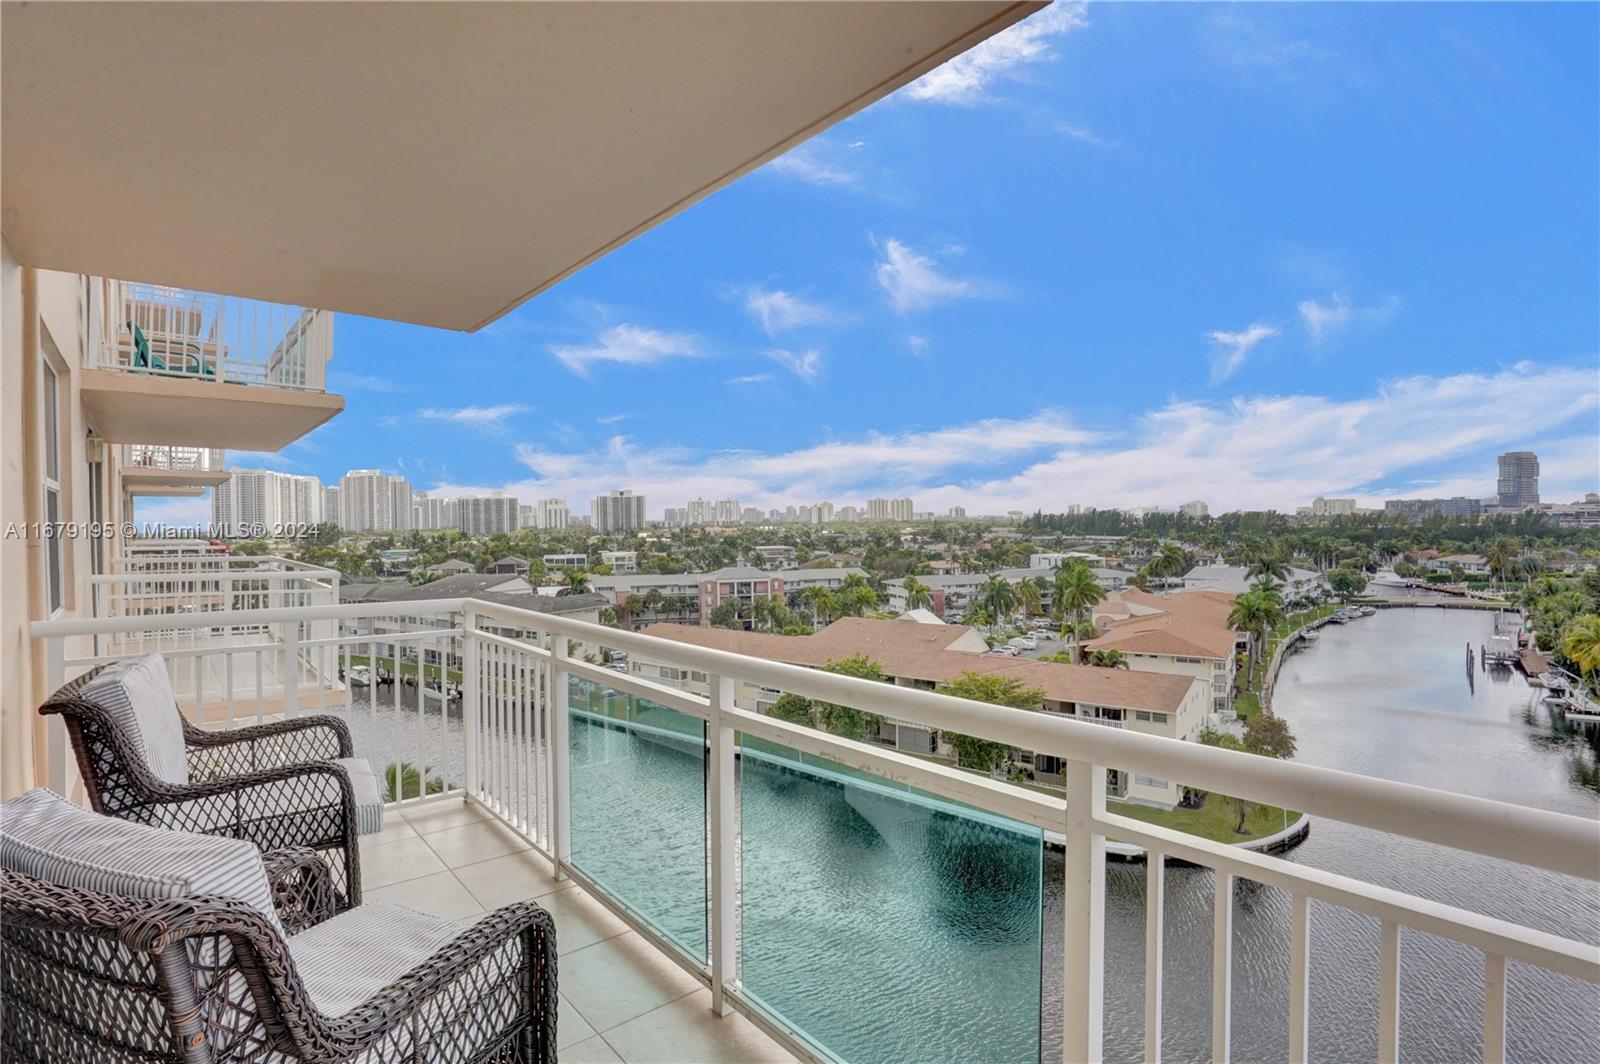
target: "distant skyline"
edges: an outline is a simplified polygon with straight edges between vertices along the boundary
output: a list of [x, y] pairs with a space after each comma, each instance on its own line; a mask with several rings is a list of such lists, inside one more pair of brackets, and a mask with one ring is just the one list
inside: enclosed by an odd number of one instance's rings
[[[1301, 507], [1318, 495], [1357, 498], [1493, 496], [1498, 452], [1538, 451], [1544, 499], [1565, 502], [1600, 488], [1600, 102], [1600, 9], [1593, 5], [1055, 5], [625, 246], [474, 336], [339, 315], [329, 387], [347, 397], [345, 413], [279, 455], [232, 455], [232, 462], [335, 479], [349, 467], [381, 467], [436, 495], [504, 490], [526, 501], [555, 496], [574, 504], [621, 487], [646, 495], [651, 519], [691, 498], [732, 498], [757, 509], [911, 495], [920, 511], [985, 513], [1208, 503], [1213, 511]], [[141, 502], [138, 520], [204, 521], [205, 499]]]

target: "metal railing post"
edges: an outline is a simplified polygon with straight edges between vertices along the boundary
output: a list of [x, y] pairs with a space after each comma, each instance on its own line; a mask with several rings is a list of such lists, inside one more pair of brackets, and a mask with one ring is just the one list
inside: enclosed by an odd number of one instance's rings
[[734, 679], [714, 674], [709, 677], [710, 715], [708, 723], [709, 757], [707, 765], [706, 792], [710, 847], [711, 975], [712, 1011], [725, 1016], [731, 1010], [725, 992], [737, 977], [738, 914], [735, 884], [737, 823], [735, 800], [735, 732], [723, 713], [734, 704]]
[[1104, 947], [1105, 841], [1097, 820], [1105, 815], [1105, 767], [1070, 759], [1067, 764], [1067, 814], [1065, 851], [1063, 1021], [1063, 1059], [1066, 1064], [1097, 1064], [1102, 1058]]
[[[462, 716], [465, 741], [465, 766], [466, 788], [469, 801], [477, 801], [479, 794], [478, 770], [480, 713], [479, 693], [477, 623], [478, 615], [475, 609], [469, 608], [464, 611], [462, 643]], [[441, 660], [441, 688], [444, 692], [447, 706], [448, 694], [448, 660]]]
[[[287, 720], [297, 715], [300, 680], [299, 658], [300, 644], [299, 621], [290, 621], [283, 624], [283, 640], [281, 650], [281, 663], [280, 678], [282, 685], [282, 717]], [[197, 704], [197, 712], [202, 708]]]
[[[58, 713], [47, 716], [46, 763], [47, 786], [53, 791], [66, 797], [67, 779], [67, 739], [64, 717]], [[54, 692], [64, 684], [64, 637], [55, 637], [46, 639], [46, 678], [48, 690]]]
[[555, 859], [555, 875], [558, 881], [566, 878], [564, 866], [571, 858], [570, 795], [570, 751], [569, 674], [566, 665], [570, 656], [569, 639], [565, 636], [553, 633], [551, 637], [550, 705], [549, 738], [551, 757], [549, 808], [552, 853]]

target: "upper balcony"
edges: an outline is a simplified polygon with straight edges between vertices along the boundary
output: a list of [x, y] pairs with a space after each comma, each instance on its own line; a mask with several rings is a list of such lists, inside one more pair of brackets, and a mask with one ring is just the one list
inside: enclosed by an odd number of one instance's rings
[[99, 341], [89, 345], [81, 392], [90, 422], [101, 436], [112, 443], [274, 451], [292, 442], [342, 411], [343, 398], [326, 393], [327, 365], [333, 354], [333, 314], [324, 311], [144, 284], [113, 282], [109, 287]]
[[189, 447], [164, 444], [124, 444], [120, 446], [119, 463], [124, 491], [133, 496], [197, 496], [225, 482], [230, 475], [225, 466], [225, 450], [218, 448]]
[[[161, 648], [191, 718], [223, 727], [316, 711], [344, 716], [360, 753], [392, 781], [390, 824], [361, 850], [369, 900], [401, 902], [454, 918], [534, 897], [556, 917], [560, 947], [560, 1045], [585, 1060], [860, 1060], [883, 1064], [1190, 1059], [1485, 1059], [1592, 1059], [1600, 967], [1593, 922], [1600, 857], [1591, 820], [885, 684], [748, 657], [473, 599], [230, 610], [205, 562], [177, 561], [196, 575], [192, 611], [35, 623], [53, 685], [120, 654]], [[1366, 855], [1364, 878], [1158, 825], [1107, 799], [1107, 773], [1135, 774], [1316, 816], [1313, 828]], [[1065, 797], [773, 718], [735, 701], [743, 690], [784, 693], [1042, 754], [1061, 763]], [[708, 695], [677, 689], [599, 664], [606, 649], [708, 675]], [[269, 574], [266, 601], [317, 602], [319, 575]], [[49, 784], [71, 790], [73, 767], [57, 717], [51, 720]], [[1467, 903], [1455, 890], [1460, 868], [1479, 870], [1502, 889]], [[1552, 894], [1571, 917], [1557, 920], [1531, 901]], [[271, 677], [297, 676], [276, 699], [261, 693]]]

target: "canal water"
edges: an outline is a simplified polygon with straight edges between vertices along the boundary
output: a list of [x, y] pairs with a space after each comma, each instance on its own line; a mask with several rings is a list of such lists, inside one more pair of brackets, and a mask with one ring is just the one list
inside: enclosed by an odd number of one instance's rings
[[[765, 1006], [850, 1060], [898, 1063], [1060, 1060], [1061, 855], [1043, 847], [1036, 832], [849, 776], [776, 747], [740, 758], [744, 984]], [[1518, 673], [1466, 669], [1466, 648], [1486, 641], [1493, 624], [1488, 613], [1398, 608], [1323, 630], [1320, 642], [1286, 661], [1274, 703], [1300, 740], [1298, 760], [1600, 819], [1600, 736], [1553, 719]], [[704, 956], [704, 765], [700, 723], [658, 707], [629, 707], [575, 685], [572, 765], [574, 862], [695, 955]], [[1576, 938], [1600, 942], [1600, 901], [1592, 884], [1321, 820], [1288, 859]], [[1376, 1057], [1378, 922], [1314, 902], [1311, 1025], [1314, 1057], [1335, 1062]], [[1451, 1062], [1478, 1057], [1483, 978], [1480, 954], [1421, 934], [1405, 933], [1402, 951], [1402, 1054], [1409, 1061]], [[1291, 901], [1279, 890], [1239, 882], [1235, 894], [1233, 1047], [1239, 1062], [1285, 1059]], [[1173, 865], [1167, 875], [1165, 1057], [1179, 1062], [1209, 1059], [1212, 874]], [[1508, 1050], [1513, 1061], [1600, 1060], [1600, 990], [1511, 963]], [[1109, 1061], [1142, 1060], [1144, 868], [1112, 862], [1107, 868], [1105, 1046]], [[459, 721], [393, 709], [385, 687], [375, 714], [353, 713], [357, 744], [382, 760], [385, 751], [430, 750], [441, 774], [460, 782]]]

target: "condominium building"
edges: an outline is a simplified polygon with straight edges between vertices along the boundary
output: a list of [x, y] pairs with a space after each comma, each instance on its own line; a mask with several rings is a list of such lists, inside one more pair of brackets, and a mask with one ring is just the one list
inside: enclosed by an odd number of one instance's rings
[[340, 489], [338, 485], [326, 485], [323, 490], [323, 520], [327, 523], [337, 526], [341, 519], [342, 515], [340, 497]]
[[1497, 458], [1498, 470], [1497, 491], [1498, 505], [1503, 508], [1520, 510], [1539, 506], [1539, 463], [1536, 454], [1530, 451], [1515, 451], [1501, 454]]
[[317, 525], [323, 521], [324, 489], [318, 478], [260, 469], [233, 469], [228, 480], [212, 489], [211, 504], [211, 521], [218, 534], [225, 536], [255, 537], [293, 534], [292, 527]]
[[515, 532], [519, 526], [520, 505], [515, 497], [496, 492], [486, 496], [462, 496], [455, 500], [455, 527], [468, 534], [479, 535]]
[[866, 514], [868, 520], [911, 521], [915, 511], [912, 498], [889, 499], [885, 498], [874, 498], [867, 501]]
[[535, 505], [535, 514], [534, 527], [543, 530], [562, 530], [568, 528], [570, 523], [570, 516], [567, 504], [564, 500], [555, 498], [540, 499]]
[[1085, 645], [1090, 649], [1122, 652], [1130, 670], [1174, 673], [1197, 678], [1206, 682], [1213, 712], [1225, 713], [1233, 708], [1237, 653], [1244, 643], [1243, 636], [1227, 624], [1235, 595], [1215, 590], [1186, 591], [1169, 594], [1155, 594], [1127, 587], [1108, 596], [1093, 608], [1093, 624], [1104, 634]]
[[762, 520], [762, 514], [760, 510], [754, 507], [745, 507], [741, 514], [741, 523], [748, 524], [759, 524]]
[[714, 523], [718, 525], [732, 525], [740, 523], [742, 515], [742, 507], [738, 499], [724, 499], [716, 502], [714, 510]]
[[1346, 516], [1354, 514], [1356, 509], [1356, 500], [1352, 498], [1335, 498], [1317, 497], [1312, 502], [1310, 508], [1310, 515], [1314, 517]]
[[629, 550], [601, 551], [600, 556], [601, 563], [610, 567], [614, 574], [629, 574], [638, 572], [638, 552]]
[[454, 509], [451, 505], [452, 501], [433, 496], [426, 492], [414, 492], [413, 497], [413, 521], [412, 525], [413, 529], [433, 531], [454, 527]]
[[601, 534], [613, 534], [637, 531], [645, 527], [645, 497], [634, 493], [630, 490], [620, 490], [594, 497], [591, 502], [591, 520], [594, 530]]
[[412, 486], [402, 477], [370, 469], [349, 471], [340, 481], [340, 528], [348, 532], [403, 531], [412, 528]]
[[1209, 507], [1207, 503], [1201, 500], [1192, 500], [1182, 504], [1179, 509], [1184, 516], [1195, 518], [1202, 518], [1209, 515]]
[[1416, 520], [1429, 516], [1460, 517], [1475, 517], [1483, 514], [1483, 502], [1477, 498], [1456, 496], [1458, 497], [1426, 499], [1421, 498], [1385, 500], [1383, 508], [1386, 514], [1403, 516]]
[[950, 507], [946, 513], [949, 518], [958, 520], [967, 518], [967, 513], [966, 508], [958, 505]]

